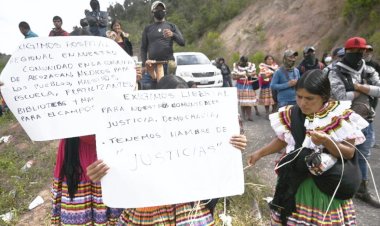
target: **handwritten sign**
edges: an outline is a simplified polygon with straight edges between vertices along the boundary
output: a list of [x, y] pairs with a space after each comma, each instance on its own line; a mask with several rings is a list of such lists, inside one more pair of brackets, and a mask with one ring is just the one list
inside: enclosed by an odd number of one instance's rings
[[244, 190], [244, 182], [241, 152], [233, 147], [229, 142], [231, 136], [239, 133], [236, 88], [231, 88], [196, 89], [157, 90], [126, 92], [122, 95], [113, 93], [109, 97], [97, 98], [95, 102], [99, 113], [97, 134], [96, 134], [98, 158], [103, 159], [110, 168], [109, 172], [102, 180], [103, 199], [107, 206], [125, 208], [144, 207], [178, 203], [242, 194]]
[[125, 91], [134, 89], [136, 75], [132, 58], [114, 41], [106, 38], [90, 36], [71, 36], [67, 37], [53, 37], [25, 39], [19, 46], [17, 51], [12, 55], [1, 75], [1, 79], [5, 84], [1, 89], [3, 95], [8, 106], [32, 140], [39, 141], [94, 134], [94, 124], [98, 121], [94, 114], [94, 98], [101, 95], [106, 96], [108, 92], [112, 90]]

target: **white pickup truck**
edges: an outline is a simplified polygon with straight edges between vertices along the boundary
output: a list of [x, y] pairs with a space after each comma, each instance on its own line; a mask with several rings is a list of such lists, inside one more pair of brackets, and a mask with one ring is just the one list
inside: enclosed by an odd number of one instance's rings
[[206, 55], [200, 52], [178, 52], [174, 54], [175, 59], [177, 66], [175, 75], [182, 77], [186, 82], [193, 81], [199, 88], [208, 87], [223, 87], [223, 78], [220, 70], [213, 65]]

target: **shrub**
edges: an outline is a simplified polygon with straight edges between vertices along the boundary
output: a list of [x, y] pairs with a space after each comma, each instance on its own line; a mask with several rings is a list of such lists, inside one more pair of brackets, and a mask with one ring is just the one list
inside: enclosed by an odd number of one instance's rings
[[368, 12], [370, 12], [373, 7], [380, 3], [380, 0], [346, 0], [344, 4], [343, 13], [343, 14], [345, 17], [349, 17], [356, 16], [359, 21], [361, 21], [365, 18], [368, 17]]
[[257, 73], [259, 69], [259, 67], [258, 69], [259, 64], [263, 62], [264, 60], [265, 54], [263, 52], [259, 51], [257, 52], [251, 56], [249, 58], [251, 62], [255, 63], [256, 69]]
[[217, 32], [208, 32], [204, 39], [203, 38], [202, 42], [200, 46], [200, 49], [202, 49], [202, 52], [206, 54], [210, 59], [214, 59], [223, 55], [223, 47], [222, 42], [219, 36], [219, 33]]

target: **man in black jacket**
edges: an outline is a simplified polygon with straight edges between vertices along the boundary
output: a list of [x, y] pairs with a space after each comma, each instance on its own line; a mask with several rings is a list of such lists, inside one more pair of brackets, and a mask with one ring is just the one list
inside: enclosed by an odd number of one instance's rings
[[[160, 1], [153, 2], [151, 7], [151, 11], [154, 17], [154, 23], [149, 25], [145, 27], [142, 35], [141, 48], [141, 57], [143, 69], [143, 74], [146, 70], [146, 63], [149, 66], [153, 65], [156, 61], [174, 61], [173, 48], [173, 43], [175, 42], [181, 46], [185, 46], [185, 41], [180, 31], [175, 24], [165, 21], [166, 11], [166, 7], [164, 3]], [[164, 75], [168, 75], [168, 63], [164, 63], [163, 67], [164, 71]]]
[[316, 69], [318, 69], [323, 70], [324, 66], [323, 63], [319, 62], [320, 61], [316, 58], [315, 49], [313, 46], [306, 46], [303, 52], [304, 58], [300, 64], [297, 67], [299, 71], [301, 76], [302, 76], [303, 73], [309, 70]]
[[108, 13], [105, 11], [101, 11], [100, 9], [100, 5], [98, 0], [90, 0], [90, 4], [92, 11], [87, 10], [86, 8], [85, 13], [85, 14], [87, 21], [89, 25], [89, 30], [93, 36], [101, 36], [106, 37], [106, 33], [108, 21]]
[[231, 72], [228, 66], [225, 62], [224, 58], [220, 57], [216, 65], [217, 68], [220, 69], [223, 77], [223, 87], [233, 87], [231, 75]]

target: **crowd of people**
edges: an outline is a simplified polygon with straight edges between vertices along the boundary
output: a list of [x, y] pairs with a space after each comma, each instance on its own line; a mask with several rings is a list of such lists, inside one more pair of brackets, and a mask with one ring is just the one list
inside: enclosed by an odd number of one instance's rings
[[[100, 180], [107, 172], [108, 167], [103, 162], [97, 158], [96, 147], [96, 138], [94, 135], [75, 137], [60, 140], [57, 155], [51, 191], [52, 195], [52, 204], [51, 225], [58, 225], [196, 225], [214, 225], [213, 210], [217, 200], [207, 200], [203, 202], [193, 202], [151, 207], [122, 209], [107, 207], [103, 202]], [[145, 83], [139, 82], [138, 89], [159, 89], [196, 88], [195, 84], [191, 84], [179, 77], [168, 74], [174, 62], [173, 49], [173, 41], [183, 46], [185, 42], [179, 29], [172, 23], [165, 21], [166, 9], [165, 4], [159, 1], [152, 2], [151, 10], [154, 20], [153, 24], [146, 26], [142, 34], [141, 56], [142, 62], [142, 69], [136, 68], [137, 75], [135, 79], [140, 80], [142, 74], [150, 76], [148, 88]], [[132, 57], [133, 49], [127, 33], [122, 30], [120, 21], [113, 20], [107, 32], [108, 17], [107, 13], [100, 10], [99, 0], [91, 0], [90, 5], [93, 11], [85, 10], [85, 18], [80, 20], [81, 27], [75, 28], [73, 32], [69, 33], [62, 29], [62, 18], [58, 16], [53, 17], [54, 27], [48, 36], [90, 35], [108, 37], [115, 41]], [[244, 134], [237, 134], [228, 141], [232, 146], [242, 151], [246, 148], [247, 141]], [[27, 38], [38, 37], [26, 22], [21, 22], [19, 26], [21, 33]]]
[[[249, 158], [248, 163], [253, 165], [260, 159], [269, 154], [281, 152], [282, 156], [275, 167], [278, 177], [274, 198], [270, 203], [272, 225], [317, 225], [321, 224], [338, 225], [356, 225], [356, 217], [351, 198], [355, 197], [367, 203], [375, 208], [380, 208], [379, 200], [370, 193], [368, 187], [369, 180], [368, 169], [368, 161], [375, 142], [373, 125], [378, 98], [380, 97], [380, 86], [379, 73], [376, 62], [372, 59], [373, 47], [367, 44], [365, 39], [360, 37], [352, 37], [345, 42], [343, 48], [337, 48], [332, 51], [332, 56], [329, 65], [325, 65], [315, 57], [315, 48], [309, 46], [304, 49], [304, 58], [297, 68], [295, 62], [298, 52], [291, 50], [286, 50], [283, 55], [283, 65], [271, 73], [270, 90], [278, 106], [278, 111], [269, 115], [270, 123], [277, 136], [272, 142], [254, 152]], [[247, 90], [253, 90], [249, 86]], [[237, 84], [238, 90], [241, 85]]]
[[[257, 117], [261, 115], [258, 106], [264, 106], [266, 117], [277, 136], [267, 145], [253, 152], [248, 159], [248, 164], [252, 166], [263, 157], [275, 153], [283, 153], [275, 167], [278, 177], [274, 197], [270, 204], [272, 225], [356, 225], [356, 218], [352, 198], [356, 197], [376, 208], [380, 208], [380, 202], [369, 193], [368, 185], [369, 181], [367, 161], [370, 157], [371, 149], [376, 145], [374, 127], [375, 111], [380, 93], [380, 66], [373, 58], [373, 47], [367, 44], [365, 38], [353, 37], [347, 40], [342, 47], [336, 48], [330, 54], [324, 54], [320, 61], [316, 56], [316, 47], [307, 45], [303, 51], [303, 58], [297, 67], [295, 64], [299, 53], [291, 49], [284, 50], [281, 65], [277, 64], [273, 55], [266, 55], [258, 67], [244, 55], [230, 68], [222, 57], [217, 59], [216, 65], [220, 70], [223, 77], [223, 87], [236, 86], [241, 118], [247, 121], [253, 121], [252, 106]], [[154, 207], [127, 209], [119, 209], [107, 207], [102, 200], [100, 179], [107, 174], [108, 167], [102, 161], [97, 159], [95, 135], [62, 139], [59, 144], [52, 188], [53, 206], [51, 221], [53, 225], [214, 225], [213, 208], [201, 204], [194, 213], [194, 202]], [[150, 5], [154, 23], [145, 27], [142, 34], [141, 54], [142, 68], [137, 71], [138, 89], [163, 89], [196, 88], [195, 84], [185, 82], [182, 78], [170, 74], [170, 68], [175, 66], [173, 54], [173, 44], [185, 45], [185, 41], [177, 26], [165, 20], [166, 8], [164, 2], [156, 1]], [[85, 17], [80, 21], [81, 27], [69, 33], [62, 28], [63, 19], [57, 15], [53, 17], [54, 28], [50, 31], [49, 36], [89, 35], [108, 37], [117, 42], [129, 55], [133, 56], [133, 49], [127, 32], [123, 31], [121, 21], [113, 20], [107, 32], [108, 16], [105, 11], [101, 11], [98, 0], [90, 0], [91, 11], [85, 9]], [[230, 144], [243, 152], [248, 142], [244, 134], [231, 137]], [[31, 29], [28, 23], [24, 21], [19, 24], [20, 32], [27, 38], [39, 37]]]

